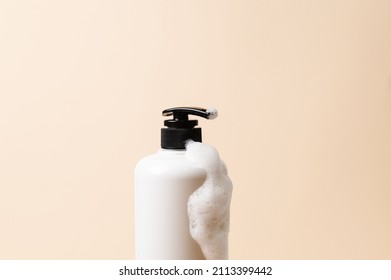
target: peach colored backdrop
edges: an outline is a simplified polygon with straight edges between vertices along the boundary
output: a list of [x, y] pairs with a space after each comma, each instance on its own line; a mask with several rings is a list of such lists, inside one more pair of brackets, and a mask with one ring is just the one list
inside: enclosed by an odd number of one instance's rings
[[0, 259], [129, 259], [134, 257], [133, 228], [133, 169], [138, 159], [157, 150], [162, 122], [161, 110], [167, 107], [184, 105], [213, 106], [219, 109], [220, 117], [212, 122], [202, 121], [204, 141], [217, 147], [228, 166], [235, 187], [231, 211], [230, 257], [236, 259], [391, 259], [391, 1], [373, 0], [269, 1], [265, 0], [209, 1], [109, 1], [75, 0], [69, 1], [0, 1]]

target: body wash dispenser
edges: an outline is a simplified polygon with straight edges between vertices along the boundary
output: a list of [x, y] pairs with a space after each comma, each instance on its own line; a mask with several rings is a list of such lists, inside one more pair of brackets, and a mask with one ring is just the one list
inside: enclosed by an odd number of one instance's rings
[[136, 259], [205, 259], [203, 254], [198, 244], [191, 236], [189, 230], [189, 220], [187, 206], [189, 196], [202, 185], [206, 177], [205, 170], [191, 162], [186, 157], [185, 142], [190, 139], [197, 142], [202, 142], [201, 127], [196, 127], [199, 121], [188, 118], [190, 114], [208, 119], [217, 118], [217, 110], [191, 107], [175, 107], [163, 111], [162, 116], [170, 116], [174, 118], [164, 121], [165, 127], [161, 129], [161, 149], [156, 153], [142, 159], [137, 163], [135, 171], [135, 237]]

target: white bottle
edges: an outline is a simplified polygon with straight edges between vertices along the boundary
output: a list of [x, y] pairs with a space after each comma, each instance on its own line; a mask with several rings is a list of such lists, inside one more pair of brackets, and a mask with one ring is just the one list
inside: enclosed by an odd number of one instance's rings
[[205, 170], [186, 159], [185, 141], [191, 139], [201, 143], [201, 128], [194, 126], [198, 124], [197, 120], [188, 120], [188, 114], [195, 115], [210, 119], [215, 118], [218, 113], [214, 110], [208, 110], [200, 108], [182, 107], [175, 107], [163, 111], [163, 116], [173, 116], [173, 120], [167, 120], [163, 123], [168, 127], [161, 129], [161, 149], [155, 154], [146, 157], [139, 161], [135, 170], [135, 237], [136, 259], [205, 259], [200, 247], [190, 234], [187, 207], [189, 196], [202, 185], [206, 177]]

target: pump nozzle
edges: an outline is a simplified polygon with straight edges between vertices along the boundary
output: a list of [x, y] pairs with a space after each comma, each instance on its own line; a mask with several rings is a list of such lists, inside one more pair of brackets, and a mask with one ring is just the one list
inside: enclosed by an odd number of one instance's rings
[[163, 116], [169, 116], [173, 115], [175, 119], [179, 119], [183, 118], [188, 119], [188, 115], [194, 115], [202, 117], [208, 119], [213, 119], [217, 117], [218, 113], [216, 109], [212, 108], [207, 109], [196, 107], [175, 107], [173, 108], [165, 109], [162, 113]]
[[201, 128], [195, 128], [199, 122], [196, 120], [189, 120], [189, 115], [194, 115], [202, 117], [208, 119], [212, 119], [216, 118], [218, 114], [216, 109], [213, 108], [207, 109], [196, 107], [173, 107], [175, 108], [164, 109], [162, 113], [163, 116], [173, 116], [173, 119], [167, 120], [164, 121], [164, 125], [168, 128], [161, 128], [161, 147], [168, 149], [185, 149], [185, 140], [191, 139], [198, 142], [202, 142]]

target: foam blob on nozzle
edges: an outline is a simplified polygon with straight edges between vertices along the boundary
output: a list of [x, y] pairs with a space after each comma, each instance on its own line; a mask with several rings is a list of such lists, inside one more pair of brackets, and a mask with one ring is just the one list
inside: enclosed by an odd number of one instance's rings
[[208, 108], [206, 111], [207, 115], [208, 115], [207, 119], [213, 119], [217, 118], [218, 114], [218, 113], [217, 109], [213, 108]]

